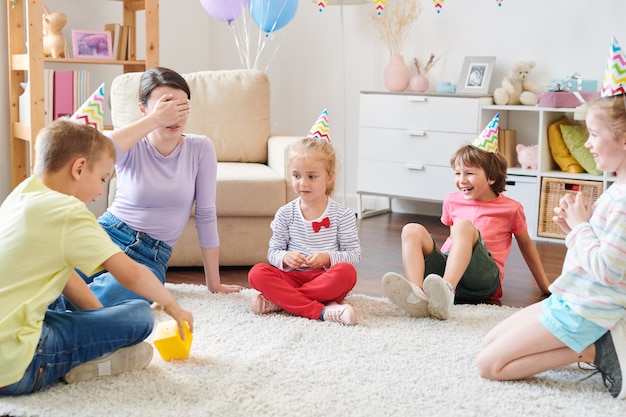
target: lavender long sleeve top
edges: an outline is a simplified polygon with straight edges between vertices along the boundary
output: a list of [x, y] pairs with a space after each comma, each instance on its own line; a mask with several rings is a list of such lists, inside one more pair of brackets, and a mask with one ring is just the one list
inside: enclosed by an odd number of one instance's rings
[[122, 152], [116, 145], [117, 157], [115, 165], [118, 178], [116, 196], [108, 211], [136, 230], [146, 233], [153, 238], [173, 246], [179, 238], [188, 220], [195, 200], [195, 220], [201, 248], [213, 248], [219, 246], [216, 210], [216, 185], [217, 161], [214, 146], [206, 136], [186, 134], [183, 140], [168, 157], [162, 155], [144, 138], [126, 152]]

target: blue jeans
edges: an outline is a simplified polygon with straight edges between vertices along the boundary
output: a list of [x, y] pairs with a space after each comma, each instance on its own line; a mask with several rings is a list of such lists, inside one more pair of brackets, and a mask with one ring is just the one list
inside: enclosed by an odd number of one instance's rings
[[114, 306], [92, 310], [71, 312], [47, 311], [43, 322], [41, 335], [33, 359], [20, 381], [6, 387], [0, 388], [0, 395], [20, 395], [38, 391], [58, 381], [73, 368], [83, 363], [125, 347], [134, 345], [146, 339], [152, 332], [154, 325], [154, 315], [148, 303], [137, 300], [129, 300]]
[[[99, 223], [112, 239], [127, 255], [153, 272], [164, 285], [166, 277], [167, 265], [173, 249], [168, 245], [152, 238], [143, 232], [138, 232], [110, 213], [106, 212], [98, 218]], [[106, 306], [113, 305], [123, 300], [138, 299], [149, 301], [122, 286], [109, 271], [103, 271], [89, 277], [83, 277], [99, 300]]]

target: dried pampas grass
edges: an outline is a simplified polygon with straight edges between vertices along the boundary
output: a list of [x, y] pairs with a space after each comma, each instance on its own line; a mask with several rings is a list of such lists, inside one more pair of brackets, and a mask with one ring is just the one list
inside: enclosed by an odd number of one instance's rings
[[387, 46], [391, 56], [400, 55], [402, 46], [412, 23], [420, 16], [423, 7], [420, 0], [388, 0], [384, 9], [379, 16], [374, 10], [371, 15], [372, 20], [379, 33], [381, 38]]

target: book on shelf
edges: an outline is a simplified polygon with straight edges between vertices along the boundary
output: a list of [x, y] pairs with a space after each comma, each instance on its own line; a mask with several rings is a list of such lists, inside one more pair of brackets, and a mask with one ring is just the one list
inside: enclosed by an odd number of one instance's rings
[[126, 60], [128, 55], [128, 48], [129, 30], [129, 26], [123, 25], [120, 29], [120, 34], [118, 42], [118, 47], [117, 60]]
[[71, 116], [88, 98], [91, 92], [89, 90], [89, 72], [85, 70], [67, 71], [63, 71], [48, 69], [44, 69], [44, 101], [45, 123], [46, 125], [60, 117]]
[[119, 59], [118, 55], [119, 47], [119, 41], [120, 37], [121, 25], [117, 23], [107, 23], [104, 27], [107, 32], [108, 30], [111, 34], [111, 39], [113, 51], [112, 55], [115, 59]]
[[498, 133], [498, 153], [504, 156], [507, 161], [508, 168], [517, 167], [517, 154], [516, 150], [517, 140], [516, 130], [504, 129], [500, 129]]

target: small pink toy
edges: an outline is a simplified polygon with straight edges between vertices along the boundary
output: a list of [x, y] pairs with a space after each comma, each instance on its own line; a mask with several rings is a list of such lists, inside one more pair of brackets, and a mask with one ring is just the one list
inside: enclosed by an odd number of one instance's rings
[[523, 169], [537, 169], [538, 165], [538, 145], [526, 146], [522, 144], [516, 145], [517, 157], [519, 163]]

